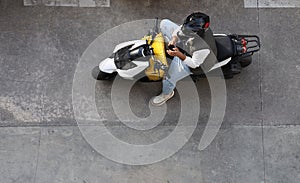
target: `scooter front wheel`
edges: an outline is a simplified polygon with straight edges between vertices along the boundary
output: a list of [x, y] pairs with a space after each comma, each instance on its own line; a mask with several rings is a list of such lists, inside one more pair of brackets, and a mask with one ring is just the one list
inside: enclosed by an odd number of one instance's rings
[[92, 77], [97, 80], [110, 80], [114, 78], [117, 74], [118, 73], [113, 72], [115, 73], [108, 73], [102, 72], [99, 68], [99, 66], [96, 66], [92, 71]]

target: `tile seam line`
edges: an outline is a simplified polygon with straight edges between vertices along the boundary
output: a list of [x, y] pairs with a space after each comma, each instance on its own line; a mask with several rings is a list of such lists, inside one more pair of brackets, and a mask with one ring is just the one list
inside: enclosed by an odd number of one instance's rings
[[[266, 167], [265, 154], [265, 150], [264, 133], [264, 127], [265, 129], [264, 122], [264, 118], [263, 113], [264, 115], [263, 100], [262, 87], [263, 89], [262, 81], [263, 83], [262, 72], [263, 72], [262, 69], [261, 65], [262, 65], [261, 61], [260, 52], [258, 54], [259, 72], [259, 88], [260, 96], [261, 104], [260, 102], [261, 114], [261, 120], [262, 140], [262, 148], [263, 166], [263, 182], [266, 183]], [[261, 33], [260, 20], [260, 10], [259, 6], [260, 0], [257, 0], [257, 7], [258, 25], [258, 30], [259, 34]]]
[[39, 162], [40, 155], [40, 151], [41, 139], [41, 132], [42, 134], [41, 129], [39, 129], [39, 136], [38, 147], [37, 152], [38, 150], [37, 155], [37, 157], [35, 170], [34, 179], [34, 183], [36, 183], [37, 174]]
[[[46, 125], [46, 123], [36, 124], [0, 124], [0, 128], [4, 128], [23, 127], [33, 127], [31, 128], [38, 127], [69, 127], [67, 126], [74, 127], [78, 127], [78, 125], [73, 123], [67, 123], [57, 124], [60, 122], [53, 123], [51, 124], [50, 125], [48, 121]], [[263, 128], [287, 128], [300, 127], [300, 124], [286, 124], [282, 125], [264, 125]], [[243, 127], [247, 128], [262, 127], [261, 123], [260, 125], [224, 125], [222, 129], [225, 129], [231, 127], [243, 128]], [[174, 127], [177, 125], [164, 125], [160, 127]], [[99, 125], [95, 125], [92, 124], [88, 125], [80, 125], [83, 126], [101, 126]], [[112, 122], [119, 122], [117, 121], [102, 121], [107, 123]], [[115, 126], [124, 126], [122, 125], [112, 125]], [[202, 126], [206, 126], [204, 125], [199, 125]], [[32, 122], [35, 123], [37, 122]]]

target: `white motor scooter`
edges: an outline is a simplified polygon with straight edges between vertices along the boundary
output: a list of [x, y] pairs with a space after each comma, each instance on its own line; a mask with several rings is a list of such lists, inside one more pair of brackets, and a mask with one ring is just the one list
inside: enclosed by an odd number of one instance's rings
[[[130, 41], [118, 44], [113, 51], [112, 55], [102, 61], [93, 69], [92, 74], [93, 77], [98, 80], [110, 80], [118, 74], [120, 76], [125, 79], [130, 79], [141, 78], [141, 75], [146, 76], [142, 79], [149, 81], [157, 81], [162, 80], [168, 68], [168, 63], [166, 51], [167, 47], [165, 43], [165, 39], [159, 30], [158, 25], [158, 20], [156, 21], [154, 29], [148, 33], [145, 37], [139, 40]], [[229, 35], [223, 34], [213, 34], [212, 37], [215, 42], [217, 52], [216, 56], [217, 62], [206, 72], [210, 72], [218, 68], [222, 68], [225, 79], [232, 78], [234, 74], [239, 74], [243, 68], [251, 64], [253, 53], [260, 50], [260, 40], [258, 36], [254, 35], [239, 35], [233, 34]], [[193, 77], [201, 77], [205, 76], [205, 71], [194, 73]]]

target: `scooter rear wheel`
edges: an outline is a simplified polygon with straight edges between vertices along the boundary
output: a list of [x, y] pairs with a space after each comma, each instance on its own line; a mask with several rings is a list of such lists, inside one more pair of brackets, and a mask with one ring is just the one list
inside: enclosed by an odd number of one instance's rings
[[252, 57], [251, 56], [247, 56], [249, 57], [242, 58], [239, 62], [242, 68], [246, 67], [252, 63]]

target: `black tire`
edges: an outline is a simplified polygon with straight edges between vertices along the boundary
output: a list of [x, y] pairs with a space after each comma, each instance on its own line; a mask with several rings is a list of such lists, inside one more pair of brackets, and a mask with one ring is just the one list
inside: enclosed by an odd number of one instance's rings
[[252, 57], [251, 56], [247, 56], [249, 57], [241, 58], [239, 62], [242, 68], [244, 68], [251, 64], [252, 62]]
[[96, 66], [92, 71], [92, 77], [97, 80], [109, 80], [113, 79], [116, 75], [118, 73], [108, 73], [102, 72], [99, 68], [99, 66]]

